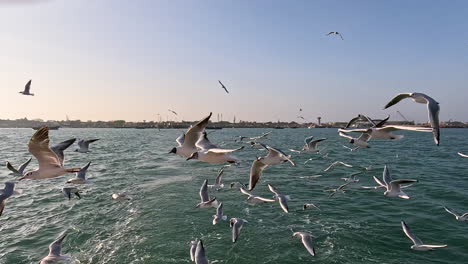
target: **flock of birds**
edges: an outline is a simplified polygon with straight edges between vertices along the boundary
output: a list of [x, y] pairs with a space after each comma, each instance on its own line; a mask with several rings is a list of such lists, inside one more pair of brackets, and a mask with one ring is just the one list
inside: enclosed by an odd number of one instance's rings
[[[200, 201], [195, 208], [216, 208], [212, 221], [213, 226], [228, 218], [223, 214], [223, 203], [218, 201], [216, 197], [210, 197], [208, 189], [214, 189], [218, 190], [224, 188], [222, 177], [225, 168], [231, 164], [237, 164], [240, 160], [232, 153], [242, 150], [244, 146], [233, 149], [227, 149], [219, 147], [210, 141], [205, 130], [211, 117], [212, 113], [192, 126], [175, 140], [179, 144], [169, 152], [183, 157], [187, 160], [194, 160], [214, 164], [231, 163], [221, 168], [213, 185], [208, 185], [208, 180], [204, 181], [199, 191]], [[89, 183], [85, 176], [91, 162], [80, 168], [65, 168], [64, 163], [65, 158], [64, 151], [76, 142], [75, 138], [50, 146], [48, 127], [42, 127], [36, 131], [29, 141], [28, 150], [38, 160], [39, 168], [31, 171], [25, 171], [32, 159], [30, 158], [16, 169], [8, 160], [6, 166], [14, 175], [23, 176], [18, 180], [39, 180], [57, 177], [70, 173], [76, 173], [76, 177], [68, 180], [66, 185], [62, 190], [65, 197], [71, 199], [74, 194], [78, 199], [82, 198], [76, 185]], [[349, 139], [354, 148], [346, 147], [351, 151], [355, 151], [371, 147], [368, 140], [375, 139], [398, 140], [404, 136], [391, 133], [400, 130], [406, 130], [420, 132], [432, 132], [435, 144], [439, 146], [440, 140], [439, 115], [439, 103], [427, 95], [420, 93], [402, 93], [394, 97], [384, 108], [391, 107], [406, 98], [410, 98], [415, 102], [427, 105], [430, 127], [399, 126], [387, 125], [388, 117], [378, 122], [365, 115], [359, 115], [351, 120], [344, 128], [338, 129], [339, 136]], [[291, 198], [272, 185], [268, 183], [268, 189], [273, 193], [273, 199], [259, 196], [252, 192], [259, 183], [263, 172], [267, 167], [289, 162], [292, 166], [296, 166], [291, 156], [277, 148], [258, 142], [269, 136], [270, 132], [256, 137], [239, 136], [236, 140], [267, 152], [265, 156], [256, 158], [251, 165], [248, 184], [236, 183], [231, 183], [231, 188], [238, 188], [241, 194], [246, 195], [248, 203], [273, 203], [277, 202], [284, 213], [289, 213], [288, 202]], [[411, 179], [392, 179], [389, 168], [385, 166], [383, 170], [383, 179], [373, 177], [378, 186], [362, 186], [368, 189], [385, 189], [384, 195], [388, 197], [410, 198], [403, 190], [419, 181]], [[66, 234], [62, 233], [49, 247], [49, 255], [42, 259], [40, 263], [44, 264], [69, 259], [69, 257], [61, 255], [61, 247]], [[410, 249], [424, 251], [447, 246], [441, 245], [424, 244], [411, 230], [405, 222], [401, 221], [402, 230], [413, 243]], [[202, 239], [191, 240], [190, 253], [191, 260], [198, 264], [206, 264], [208, 261]], [[323, 149], [319, 149], [319, 144], [328, 139], [308, 137], [300, 150], [288, 149], [293, 153], [321, 153]], [[313, 242], [314, 236], [306, 231], [293, 232], [293, 236], [299, 238], [309, 254], [315, 257], [316, 253]], [[4, 211], [7, 199], [16, 194], [15, 187], [16, 182], [11, 181], [5, 183], [4, 189], [0, 191], [0, 217]], [[245, 219], [233, 217], [229, 221], [232, 232], [232, 243], [238, 242], [242, 227], [249, 222]], [[349, 185], [359, 181], [354, 174], [344, 179], [346, 183], [333, 190], [330, 198], [346, 189]], [[77, 152], [85, 153], [89, 152], [89, 145], [99, 139], [79, 140]], [[449, 208], [445, 207], [446, 211], [455, 216], [456, 220], [463, 221], [468, 221], [468, 213], [460, 214]], [[359, 129], [351, 128], [359, 121], [369, 122], [369, 128]], [[331, 170], [335, 166], [353, 167], [351, 165], [338, 161], [331, 164], [325, 171]], [[130, 199], [125, 193], [112, 194], [112, 199], [119, 200]], [[21, 93], [25, 95], [35, 95], [30, 93], [31, 80]], [[304, 204], [303, 209], [319, 209], [319, 205], [311, 204]], [[223, 83], [219, 81], [225, 91], [229, 93]], [[468, 157], [468, 155], [458, 152], [461, 157]], [[341, 35], [337, 32], [331, 32], [327, 35], [333, 34]], [[358, 133], [358, 136], [351, 136], [352, 133]]]

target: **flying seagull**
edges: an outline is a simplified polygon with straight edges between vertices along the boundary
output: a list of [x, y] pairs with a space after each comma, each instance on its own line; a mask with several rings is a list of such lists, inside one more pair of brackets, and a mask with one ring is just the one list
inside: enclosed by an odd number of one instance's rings
[[[403, 179], [393, 180], [391, 176], [388, 168], [386, 164], [383, 171], [383, 184], [385, 184], [386, 191], [384, 193], [385, 196], [392, 197], [399, 197], [405, 199], [409, 199], [410, 197], [405, 193], [401, 190], [401, 185], [404, 184], [408, 183], [412, 184], [418, 182], [418, 180]], [[379, 185], [382, 184], [382, 182], [377, 182]]]
[[229, 92], [222, 82], [219, 80], [218, 81], [219, 83], [226, 92], [227, 93], [229, 94]]
[[85, 140], [81, 139], [83, 140], [78, 141], [78, 146], [79, 148], [74, 151], [76, 152], [85, 153], [90, 152], [89, 147], [90, 143], [92, 143], [97, 141], [100, 139], [95, 139]]
[[454, 216], [455, 216], [456, 220], [461, 221], [468, 221], [468, 212], [461, 215], [456, 212], [453, 210], [444, 206], [444, 208], [446, 211]]
[[177, 112], [173, 111], [175, 110], [168, 109], [169, 112], [171, 112], [177, 116], [178, 116]]
[[301, 239], [301, 241], [304, 246], [309, 253], [310, 255], [314, 256], [316, 255], [315, 250], [313, 246], [312, 240], [312, 236], [310, 233], [306, 232], [297, 232], [293, 233], [293, 236]]
[[24, 91], [22, 91], [18, 92], [24, 95], [28, 95], [33, 96], [35, 95], [32, 93], [30, 93], [31, 84], [32, 80], [29, 80], [25, 86]]
[[432, 98], [425, 94], [421, 93], [400, 93], [393, 98], [390, 102], [385, 105], [384, 110], [396, 104], [400, 101], [406, 98], [411, 98], [415, 102], [423, 104], [427, 104], [429, 119], [431, 124], [434, 140], [437, 146], [439, 145], [440, 141], [439, 117], [439, 112], [440, 110], [439, 103]]
[[209, 188], [215, 188], [217, 190], [224, 188], [224, 184], [222, 182], [222, 178], [224, 171], [224, 170], [226, 167], [227, 166], [223, 166], [218, 172], [218, 174], [215, 180], [215, 184], [213, 185], [208, 185]]
[[203, 119], [195, 124], [187, 130], [187, 132], [180, 136], [177, 140], [178, 146], [173, 148], [169, 153], [173, 153], [182, 156], [186, 158], [190, 157], [193, 153], [198, 151], [196, 144], [201, 137], [202, 137], [206, 127], [208, 124], [209, 120], [212, 115], [211, 111], [208, 116]]
[[57, 177], [69, 173], [79, 172], [81, 168], [75, 168], [67, 169], [62, 167], [62, 162], [56, 154], [57, 153], [53, 152], [49, 146], [49, 131], [48, 127], [43, 127], [38, 130], [35, 133], [31, 138], [28, 144], [28, 148], [30, 153], [37, 159], [39, 164], [39, 168], [35, 170], [27, 172], [20, 180], [29, 179], [41, 179], [52, 178]]
[[309, 208], [314, 208], [318, 210], [321, 210], [318, 205], [313, 204], [309, 204], [307, 203], [303, 205], [303, 210], [305, 210]]
[[242, 194], [244, 194], [248, 196], [247, 201], [254, 204], [270, 202], [274, 202], [277, 200], [272, 199], [264, 198], [257, 195], [254, 195], [250, 192], [244, 189], [246, 188], [243, 187], [239, 188], [239, 189]]
[[342, 40], [344, 40], [344, 39], [341, 33], [337, 32], [330, 32], [326, 34], [326, 36], [333, 35], [339, 35]]
[[370, 138], [370, 134], [368, 133], [362, 133], [358, 138], [354, 138], [342, 132], [339, 132], [339, 136], [350, 139], [349, 140], [349, 143], [352, 144], [357, 147], [362, 148], [370, 148], [368, 142]]
[[289, 211], [287, 203], [288, 200], [290, 200], [290, 196], [288, 195], [284, 195], [278, 192], [278, 191], [275, 187], [270, 184], [268, 184], [268, 187], [271, 192], [275, 194], [275, 200], [276, 198], [279, 202], [280, 206], [285, 213], [288, 213]]
[[305, 144], [302, 149], [302, 150], [289, 149], [290, 151], [299, 153], [310, 152], [317, 152], [321, 151], [317, 148], [317, 145], [318, 143], [323, 141], [327, 139], [326, 138], [322, 138], [314, 140], [312, 135], [311, 137], [309, 137], [304, 140]]
[[216, 210], [216, 214], [214, 215], [213, 216], [213, 225], [215, 225], [221, 220], [227, 220], [227, 216], [225, 215], [223, 215], [223, 204], [221, 201], [218, 206]]
[[244, 224], [244, 223], [248, 223], [248, 221], [243, 219], [237, 218], [231, 218], [230, 221], [230, 226], [232, 229], [232, 241], [234, 244], [237, 240], [240, 234], [240, 232]]
[[238, 163], [240, 159], [230, 154], [233, 152], [244, 149], [244, 146], [234, 149], [224, 149], [220, 148], [213, 144], [208, 140], [206, 132], [205, 131], [195, 145], [199, 149], [194, 152], [191, 156], [186, 159], [188, 160], [195, 159], [203, 162], [212, 163], [226, 163], [224, 162], [233, 163]]
[[411, 249], [419, 251], [427, 251], [432, 250], [435, 248], [440, 248], [448, 246], [446, 245], [429, 245], [423, 244], [423, 242], [416, 236], [412, 233], [410, 229], [404, 221], [401, 221], [402, 228], [406, 236], [412, 241], [414, 245], [411, 246]]
[[20, 165], [18, 169], [15, 169], [9, 161], [6, 162], [6, 166], [12, 173], [10, 174], [18, 176], [23, 176], [24, 172], [24, 171], [29, 164], [31, 162], [32, 158], [29, 158], [27, 161]]
[[67, 235], [64, 233], [57, 239], [49, 245], [49, 254], [41, 260], [40, 264], [47, 264], [63, 262], [70, 261], [70, 257], [61, 255], [62, 244], [64, 239]]
[[345, 128], [349, 128], [350, 127], [358, 121], [365, 121], [369, 122], [372, 126], [373, 127], [381, 127], [387, 122], [390, 117], [391, 116], [388, 116], [384, 119], [377, 123], [375, 123], [375, 120], [373, 120], [369, 117], [365, 115], [361, 114], [358, 114], [358, 116], [351, 119], [345, 127]]
[[217, 208], [218, 204], [218, 202], [215, 197], [214, 196], [211, 200], [208, 193], [208, 181], [209, 180], [205, 179], [200, 189], [199, 193], [201, 201], [201, 202], [196, 205], [196, 208], [209, 208], [214, 207], [212, 208]]
[[340, 161], [336, 161], [331, 164], [325, 169], [324, 168], [324, 172], [328, 171], [334, 168], [335, 166], [340, 165], [350, 168], [354, 166], [351, 165]]

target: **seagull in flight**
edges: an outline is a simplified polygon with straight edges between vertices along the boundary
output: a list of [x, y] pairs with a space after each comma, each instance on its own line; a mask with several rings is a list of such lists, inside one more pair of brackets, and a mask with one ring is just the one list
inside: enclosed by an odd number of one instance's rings
[[401, 190], [401, 185], [407, 183], [412, 184], [418, 182], [418, 180], [404, 179], [400, 179], [396, 180], [392, 179], [388, 168], [386, 164], [383, 173], [383, 183], [379, 181], [375, 180], [378, 178], [374, 177], [374, 180], [380, 185], [384, 184], [386, 189], [384, 193], [385, 196], [392, 197], [399, 197], [405, 199], [409, 199], [410, 197], [405, 193]]
[[14, 168], [10, 162], [8, 161], [6, 162], [6, 166], [12, 173], [10, 174], [18, 176], [23, 176], [24, 172], [24, 171], [29, 164], [31, 162], [32, 158], [29, 158], [27, 161], [20, 165], [18, 169]]
[[444, 208], [446, 211], [454, 216], [455, 216], [456, 220], [461, 221], [468, 221], [468, 212], [461, 215], [456, 212], [453, 210], [449, 208], [444, 206]]
[[289, 149], [290, 151], [298, 153], [311, 152], [317, 152], [321, 151], [317, 148], [317, 145], [318, 143], [323, 141], [327, 139], [326, 138], [322, 138], [314, 140], [313, 139], [314, 137], [312, 136], [310, 137], [309, 137], [304, 140], [305, 144], [302, 149], [302, 150]]
[[206, 117], [192, 126], [184, 133], [176, 139], [178, 146], [173, 148], [169, 153], [173, 153], [181, 156], [186, 158], [190, 157], [193, 153], [199, 151], [196, 145], [200, 138], [204, 137], [203, 132], [205, 132], [205, 129], [208, 124], [209, 120], [212, 115], [211, 111], [210, 114]]
[[276, 201], [277, 200], [272, 199], [264, 198], [257, 195], [254, 195], [250, 192], [244, 189], [246, 188], [243, 187], [239, 188], [239, 189], [241, 193], [246, 195], [248, 196], [247, 201], [253, 204], [263, 203], [270, 202], [272, 203]]
[[210, 207], [217, 208], [218, 206], [218, 202], [215, 197], [214, 196], [211, 200], [208, 193], [208, 181], [209, 180], [205, 179], [200, 189], [199, 193], [201, 201], [201, 202], [196, 205], [196, 208], [212, 208]]
[[326, 34], [326, 36], [333, 35], [339, 35], [342, 40], [344, 40], [344, 39], [341, 33], [337, 32], [330, 32]]
[[64, 239], [66, 236], [65, 232], [57, 239], [49, 245], [49, 254], [41, 260], [40, 264], [47, 264], [56, 263], [64, 261], [65, 262], [70, 261], [70, 257], [61, 255], [62, 244]]
[[168, 109], [169, 112], [171, 112], [177, 116], [178, 116], [177, 112], [173, 111], [175, 110]]
[[311, 234], [307, 232], [297, 232], [293, 233], [293, 236], [301, 239], [301, 241], [304, 246], [309, 253], [310, 255], [314, 256], [316, 255], [315, 250], [313, 246], [312, 239], [313, 238]]
[[20, 93], [24, 95], [28, 95], [33, 96], [35, 95], [32, 93], [30, 93], [31, 84], [32, 80], [29, 80], [25, 86], [24, 90], [19, 92]]
[[439, 103], [429, 96], [425, 94], [421, 93], [400, 93], [393, 98], [390, 102], [385, 105], [384, 110], [396, 104], [402, 100], [406, 98], [411, 98], [415, 102], [427, 105], [428, 113], [431, 126], [433, 134], [434, 141], [437, 146], [439, 145], [440, 141], [439, 115], [440, 108]]
[[287, 206], [287, 201], [290, 200], [290, 196], [288, 195], [284, 195], [278, 192], [278, 191], [275, 187], [270, 184], [268, 184], [268, 187], [271, 192], [275, 194], [275, 200], [276, 198], [279, 202], [280, 206], [285, 213], [289, 213], [288, 204]]
[[412, 233], [410, 229], [404, 221], [401, 221], [401, 223], [403, 231], [408, 238], [412, 241], [414, 245], [411, 246], [411, 249], [419, 251], [427, 251], [435, 249], [433, 248], [438, 248], [447, 247], [447, 245], [429, 245], [425, 244], [416, 236]]
[[226, 92], [227, 93], [229, 94], [229, 92], [223, 83], [219, 80], [218, 81], [219, 83]]

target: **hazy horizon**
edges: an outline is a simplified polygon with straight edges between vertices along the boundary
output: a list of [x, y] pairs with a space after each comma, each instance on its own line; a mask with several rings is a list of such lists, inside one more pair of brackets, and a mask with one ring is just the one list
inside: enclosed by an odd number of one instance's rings
[[[65, 120], [67, 114], [71, 120], [96, 120], [157, 121], [159, 112], [163, 120], [176, 118], [167, 109], [178, 111], [177, 120], [199, 120], [211, 111], [215, 122], [217, 113], [223, 113], [223, 120], [268, 121], [303, 121], [296, 116], [301, 115], [309, 122], [316, 122], [316, 116], [322, 116], [322, 122], [345, 121], [360, 113], [380, 119], [391, 113], [391, 120], [403, 120], [395, 111], [400, 110], [410, 121], [427, 122], [426, 106], [406, 100], [385, 111], [381, 108], [399, 92], [425, 92], [441, 104], [440, 120], [468, 121], [465, 99], [468, 95], [466, 69], [468, 65], [467, 1], [293, 1], [155, 1], [93, 0], [71, 1], [47, 0], [8, 1], [0, 0], [0, 21], [4, 26], [0, 39], [2, 103], [0, 107], [0, 119], [39, 118], [46, 120]], [[34, 96], [24, 96], [18, 93], [31, 78]], [[343, 33], [344, 41], [337, 36], [324, 36], [331, 31]], [[231, 93], [226, 94], [217, 81], [222, 81]]]

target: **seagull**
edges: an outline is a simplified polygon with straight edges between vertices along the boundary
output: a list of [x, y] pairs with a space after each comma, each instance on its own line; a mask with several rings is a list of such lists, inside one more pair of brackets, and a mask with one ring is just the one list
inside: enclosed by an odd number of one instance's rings
[[267, 156], [258, 158], [253, 162], [250, 170], [249, 187], [249, 191], [252, 191], [259, 180], [262, 174], [262, 172], [267, 166], [279, 164], [285, 162], [290, 162], [294, 166], [296, 165], [291, 159], [289, 155], [287, 155], [279, 149], [273, 148], [262, 144], [263, 147], [268, 150]]
[[18, 176], [23, 176], [24, 172], [24, 171], [29, 164], [31, 162], [32, 158], [29, 158], [27, 161], [20, 165], [18, 169], [15, 169], [9, 161], [6, 162], [6, 166], [12, 173], [10, 174]]
[[72, 139], [67, 140], [60, 143], [51, 147], [51, 149], [57, 156], [60, 159], [62, 167], [64, 164], [64, 151], [76, 141], [76, 138], [72, 138]]
[[298, 116], [296, 117], [304, 120], [306, 119], [302, 116]]
[[30, 93], [31, 84], [32, 80], [29, 80], [25, 86], [24, 91], [23, 91], [18, 92], [24, 95], [27, 95], [34, 96], [34, 94]]
[[[385, 183], [384, 183], [379, 179], [377, 177], [373, 176], [374, 181], [377, 182], [378, 185], [376, 186], [362, 186], [362, 188], [367, 189], [374, 189], [385, 188], [387, 187]], [[403, 186], [402, 184], [400, 187], [401, 189], [406, 188], [407, 188], [413, 185], [414, 183], [406, 185]]]
[[458, 156], [459, 155], [462, 157], [468, 158], [468, 155], [466, 154], [464, 154], [460, 152], [458, 152]]
[[346, 181], [344, 182], [348, 182], [355, 183], [359, 182], [359, 179], [355, 177], [359, 174], [364, 173], [362, 172], [357, 172], [359, 173], [355, 173], [349, 176], [350, 177], [346, 177], [340, 178]]
[[390, 102], [385, 105], [384, 110], [396, 104], [400, 101], [406, 98], [411, 98], [415, 102], [425, 104], [427, 104], [429, 118], [433, 134], [434, 140], [437, 146], [439, 145], [440, 141], [439, 117], [439, 112], [440, 110], [439, 103], [432, 98], [425, 94], [421, 93], [400, 93], [393, 98]]
[[6, 204], [6, 200], [17, 192], [14, 191], [15, 183], [11, 182], [5, 182], [5, 186], [3, 190], [0, 190], [0, 216], [1, 216], [4, 210]]
[[125, 193], [116, 193], [112, 194], [112, 199], [115, 200], [131, 200], [131, 198], [126, 194], [128, 193], [123, 192]]
[[366, 129], [338, 129], [339, 132], [346, 133], [356, 132], [369, 134], [371, 139], [387, 139], [391, 140], [400, 139], [404, 137], [403, 135], [396, 135], [392, 133], [391, 132], [399, 130], [403, 130], [423, 132], [432, 132], [431, 128], [422, 127], [404, 126], [392, 126], [388, 126], [378, 127], [374, 127]]
[[317, 148], [317, 145], [318, 143], [323, 141], [327, 139], [326, 138], [322, 138], [314, 140], [312, 135], [311, 137], [309, 137], [304, 140], [305, 144], [302, 149], [303, 150], [299, 150], [289, 149], [290, 151], [299, 153], [310, 152], [317, 152], [321, 151]]
[[89, 148], [89, 144], [99, 140], [100, 139], [96, 139], [84, 140], [83, 139], [78, 141], [78, 146], [79, 148], [74, 151], [76, 152], [85, 153], [90, 152]]
[[402, 228], [406, 236], [412, 241], [414, 245], [411, 246], [411, 249], [419, 251], [427, 251], [432, 250], [435, 248], [440, 248], [448, 246], [446, 245], [429, 245], [423, 244], [423, 242], [417, 237], [412, 233], [410, 229], [404, 221], [401, 221]]
[[334, 167], [338, 165], [342, 165], [349, 168], [354, 167], [351, 165], [340, 161], [336, 161], [331, 164], [325, 169], [324, 168], [324, 172], [326, 172], [333, 169]]
[[333, 35], [339, 35], [342, 40], [344, 40], [344, 39], [341, 34], [342, 33], [336, 32], [330, 32], [326, 34], [326, 36]]
[[359, 149], [359, 147], [351, 148], [347, 146], [343, 145], [343, 147], [347, 149], [352, 152], [353, 152]]
[[215, 180], [215, 184], [213, 185], [208, 185], [209, 188], [214, 188], [218, 190], [224, 188], [224, 184], [222, 182], [222, 176], [226, 167], [227, 166], [223, 166], [218, 172], [218, 174]]
[[190, 242], [190, 258], [193, 263], [195, 260], [195, 254], [198, 243], [198, 240], [197, 239]]
[[202, 240], [199, 240], [197, 244], [194, 257], [195, 261], [196, 264], [207, 264], [209, 263], [205, 253], [205, 251]]
[[205, 179], [200, 189], [199, 193], [201, 200], [201, 202], [196, 205], [196, 208], [209, 208], [214, 207], [212, 208], [217, 208], [218, 204], [218, 202], [215, 197], [214, 196], [211, 200], [208, 193], [208, 181], [209, 180]]
[[195, 159], [203, 162], [212, 163], [226, 163], [224, 162], [233, 163], [239, 163], [239, 159], [236, 157], [229, 154], [236, 151], [241, 150], [245, 147], [243, 146], [240, 147], [235, 149], [227, 149], [215, 148], [204, 150], [194, 152], [191, 156], [186, 159], [187, 160]]
[[264, 198], [257, 195], [254, 195], [250, 192], [244, 189], [246, 188], [243, 187], [239, 188], [239, 189], [242, 194], [248, 195], [247, 201], [254, 204], [270, 202], [274, 202], [277, 200], [272, 199]]
[[216, 210], [216, 214], [214, 215], [213, 216], [213, 225], [215, 225], [221, 220], [227, 220], [227, 216], [225, 215], [223, 215], [223, 204], [221, 201], [218, 206]]
[[358, 116], [350, 120], [346, 126], [345, 127], [345, 128], [349, 128], [350, 127], [358, 121], [365, 121], [369, 122], [372, 126], [373, 127], [381, 127], [387, 122], [390, 117], [391, 116], [388, 116], [384, 119], [377, 123], [369, 117], [365, 115], [361, 114], [358, 114]]
[[289, 212], [288, 208], [287, 201], [290, 200], [290, 196], [288, 195], [284, 195], [278, 192], [275, 187], [270, 184], [268, 184], [268, 187], [271, 192], [275, 194], [274, 198], [278, 200], [281, 207], [284, 212], [287, 213]]
[[461, 221], [468, 221], [468, 212], [463, 214], [464, 215], [461, 215], [451, 209], [444, 206], [444, 209], [449, 213], [455, 216], [456, 220]]
[[334, 197], [333, 196], [339, 192], [345, 193], [344, 188], [350, 184], [354, 182], [348, 182], [344, 184], [339, 186], [337, 189], [333, 189], [331, 190], [332, 192], [329, 197], [330, 198]]
[[186, 158], [190, 157], [193, 153], [198, 151], [196, 144], [207, 126], [212, 113], [211, 113], [206, 117], [188, 129], [186, 133], [181, 135], [177, 140], [178, 146], [173, 148], [169, 153], [173, 153], [182, 156]]
[[70, 261], [70, 257], [61, 255], [62, 244], [64, 239], [66, 236], [65, 232], [57, 239], [49, 245], [49, 254], [41, 260], [40, 264], [49, 264], [56, 263], [64, 261]]
[[218, 81], [219, 83], [226, 92], [227, 93], [229, 94], [229, 92], [222, 82], [219, 80]]
[[66, 198], [67, 197], [70, 201], [71, 199], [72, 194], [74, 194], [79, 198], [77, 199], [81, 199], [81, 197], [78, 189], [73, 187], [64, 187], [63, 189], [62, 187], [62, 192]]
[[[418, 182], [418, 180], [405, 179], [393, 180], [391, 176], [388, 168], [386, 164], [383, 173], [383, 183], [384, 183], [386, 187], [386, 191], [384, 193], [385, 196], [392, 197], [399, 197], [405, 199], [409, 199], [410, 197], [405, 193], [401, 190], [401, 184]], [[382, 183], [377, 182], [380, 184]]]
[[177, 116], [178, 116], [177, 112], [173, 111], [175, 110], [168, 109], [169, 112], [171, 112]]
[[237, 218], [231, 218], [230, 221], [230, 226], [232, 229], [232, 241], [234, 244], [237, 240], [239, 236], [241, 230], [244, 224], [244, 223], [248, 223], [248, 221], [243, 219]]
[[312, 236], [310, 233], [306, 232], [296, 232], [292, 234], [294, 237], [301, 238], [302, 243], [309, 253], [313, 256], [315, 256], [316, 255], [315, 250], [312, 243]]
[[92, 162], [88, 162], [84, 167], [83, 166], [77, 174], [76, 172], [76, 177], [68, 180], [67, 183], [78, 184], [85, 184], [89, 182], [86, 179], [86, 173], [91, 163]]
[[314, 208], [320, 210], [319, 206], [314, 204], [307, 204], [307, 203], [303, 205], [303, 210], [305, 210], [309, 208]]
[[271, 131], [267, 132], [262, 134], [263, 135], [253, 137], [239, 136], [238, 135], [239, 141], [241, 141], [245, 139], [252, 140], [250, 141], [256, 142], [256, 141], [261, 139], [266, 138], [273, 132]]
[[28, 148], [30, 153], [38, 160], [39, 165], [39, 169], [27, 172], [24, 175], [20, 180], [29, 179], [41, 179], [52, 178], [57, 177], [69, 173], [79, 172], [81, 168], [75, 168], [67, 169], [62, 167], [62, 162], [57, 155], [53, 152], [49, 146], [49, 131], [48, 127], [43, 127], [37, 130], [30, 140], [28, 144]]
[[339, 131], [339, 136], [344, 137], [349, 139], [349, 143], [350, 143], [360, 148], [370, 148], [369, 144], [367, 143], [370, 138], [370, 134], [366, 133], [362, 133], [358, 138], [354, 138], [344, 133], [340, 132]]

